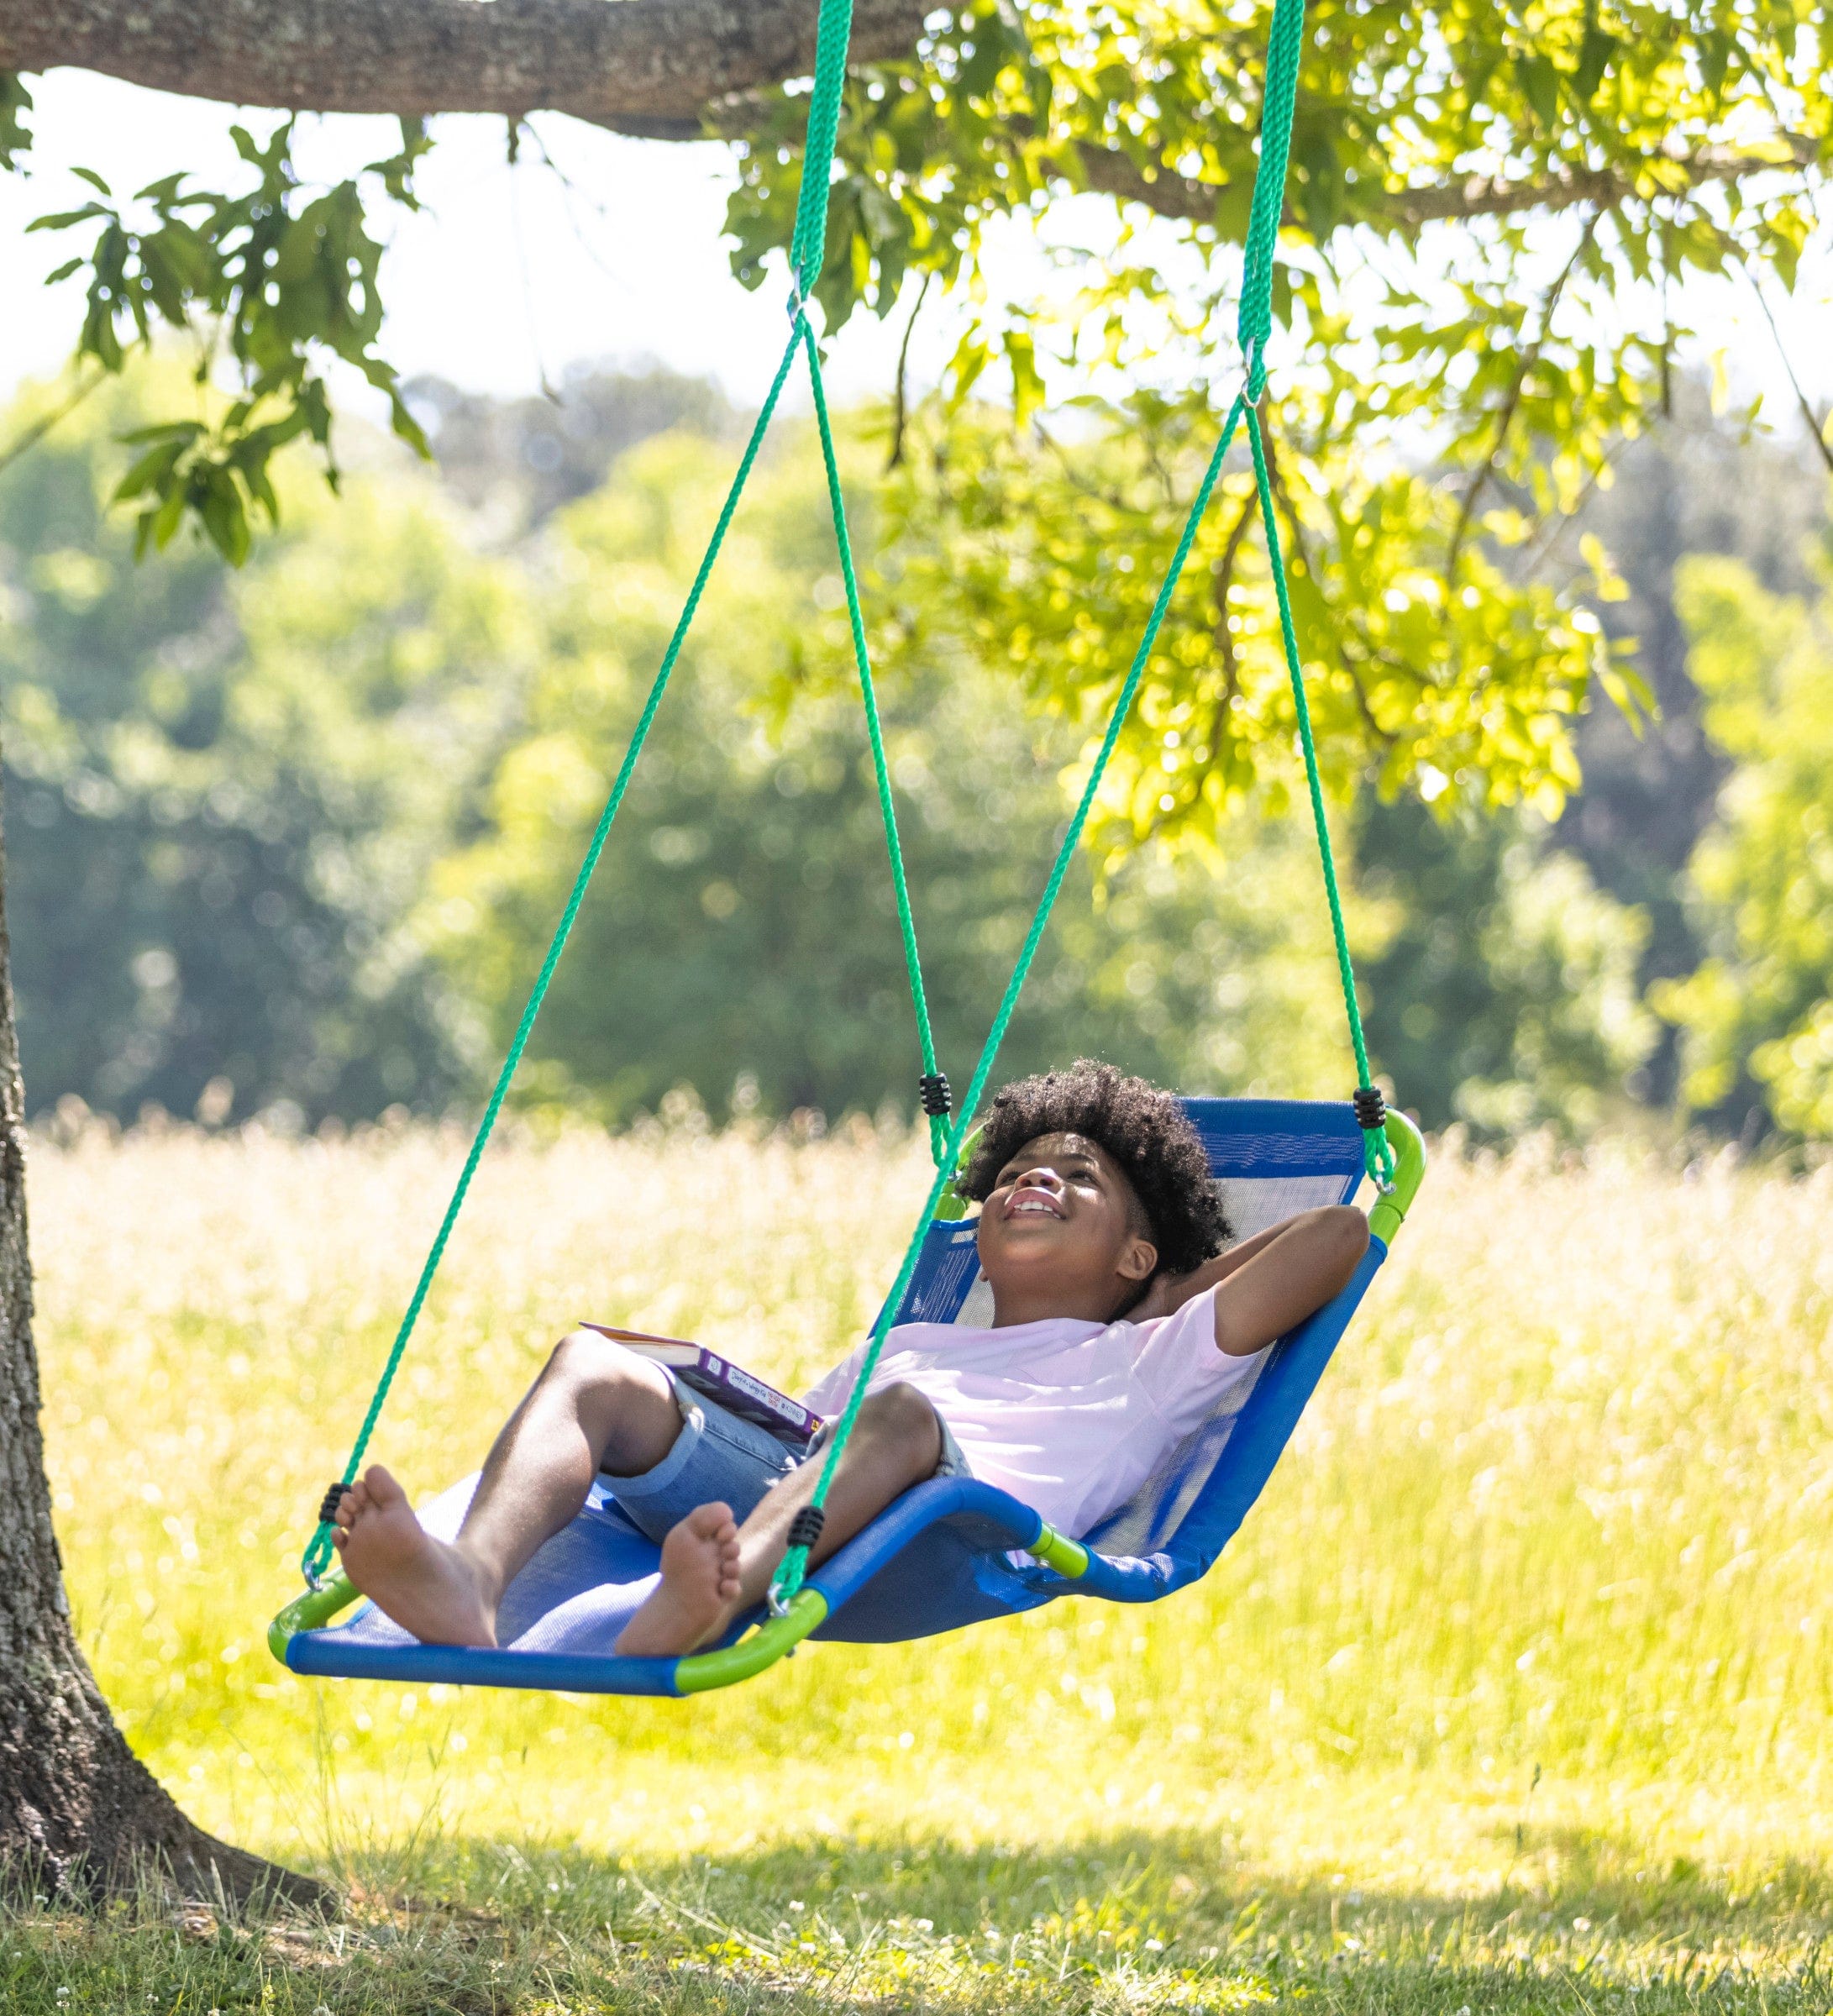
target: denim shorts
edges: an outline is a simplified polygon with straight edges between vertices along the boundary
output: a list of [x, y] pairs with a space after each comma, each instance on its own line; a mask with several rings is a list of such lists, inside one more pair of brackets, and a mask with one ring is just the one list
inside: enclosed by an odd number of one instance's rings
[[[773, 1486], [822, 1447], [833, 1425], [824, 1423], [806, 1450], [799, 1452], [764, 1430], [687, 1388], [668, 1372], [682, 1419], [682, 1426], [669, 1453], [653, 1469], [629, 1478], [605, 1473], [614, 1499], [638, 1529], [658, 1542], [686, 1515], [704, 1503], [725, 1502], [741, 1523]], [[944, 1420], [941, 1422], [942, 1448], [936, 1478], [971, 1475], [966, 1459]]]
[[742, 1523], [773, 1485], [796, 1468], [805, 1454], [711, 1399], [693, 1393], [669, 1373], [683, 1425], [668, 1454], [651, 1470], [629, 1478], [605, 1473], [613, 1497], [635, 1525], [659, 1543], [681, 1519], [701, 1504], [723, 1501]]

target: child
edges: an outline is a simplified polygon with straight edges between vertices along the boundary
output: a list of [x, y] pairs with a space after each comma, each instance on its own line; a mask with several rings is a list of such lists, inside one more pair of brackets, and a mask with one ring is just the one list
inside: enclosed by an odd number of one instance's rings
[[[1018, 1496], [1059, 1532], [1079, 1536], [1125, 1501], [1278, 1337], [1347, 1285], [1368, 1243], [1363, 1215], [1347, 1205], [1309, 1211], [1221, 1252], [1229, 1233], [1199, 1138], [1174, 1095], [1085, 1059], [1069, 1070], [1018, 1081], [997, 1095], [961, 1189], [981, 1204], [977, 1250], [995, 1303], [990, 1328], [913, 1322], [892, 1330], [830, 1489], [815, 1562], [832, 1553], [911, 1486], [934, 1476], [970, 1474]], [[761, 1599], [822, 1467], [817, 1456], [800, 1462], [767, 1432], [677, 1387], [670, 1373], [595, 1332], [565, 1337], [493, 1446], [461, 1530], [450, 1544], [424, 1533], [398, 1483], [376, 1465], [339, 1505], [336, 1541], [351, 1582], [399, 1624], [425, 1641], [491, 1646], [501, 1593], [538, 1547], [577, 1515], [596, 1473], [607, 1473], [622, 1509], [661, 1544], [661, 1578], [617, 1641], [622, 1653], [678, 1656], [719, 1638], [738, 1614]], [[859, 1351], [819, 1382], [806, 1404], [832, 1415], [846, 1404]]]

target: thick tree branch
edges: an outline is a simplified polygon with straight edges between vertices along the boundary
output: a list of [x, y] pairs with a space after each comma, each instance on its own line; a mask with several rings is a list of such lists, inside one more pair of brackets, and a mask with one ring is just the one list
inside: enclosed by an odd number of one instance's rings
[[[0, 71], [77, 66], [183, 95], [268, 108], [418, 115], [475, 111], [515, 117], [553, 109], [642, 138], [698, 138], [709, 113], [744, 95], [808, 73], [813, 62], [816, 10], [802, 0], [0, 0]], [[1788, 136], [1789, 161], [1721, 148], [1599, 169], [1562, 169], [1526, 180], [1478, 177], [1355, 195], [1351, 212], [1412, 230], [1426, 223], [1584, 206], [1608, 209], [1623, 200], [1813, 164], [1820, 150], [1811, 138]], [[1163, 170], [1153, 173], [1119, 150], [1084, 144], [1078, 156], [1086, 186], [1184, 222], [1211, 222], [1220, 194], [1216, 186]], [[852, 53], [859, 62], [906, 56], [917, 43], [929, 0], [856, 0]]]
[[[0, 0], [0, 70], [36, 71], [71, 65], [186, 96], [272, 108], [416, 115], [471, 111], [517, 116], [549, 108], [652, 138], [697, 135], [703, 108], [728, 96], [809, 73], [815, 53], [816, 8], [798, 0]], [[852, 50], [859, 61], [907, 55], [916, 45], [927, 9], [922, 0], [855, 0]]]
[[[1542, 177], [1517, 181], [1479, 177], [1379, 192], [1355, 191], [1354, 210], [1379, 222], [1384, 218], [1408, 230], [1429, 223], [1592, 205], [1604, 210], [1636, 196], [1674, 192], [1711, 182], [1732, 182], [1762, 173], [1811, 165], [1819, 150], [1811, 138], [1790, 135], [1788, 161], [1716, 148], [1682, 158], [1654, 155], [1632, 170], [1620, 165], [1596, 171], [1561, 170]], [[1216, 186], [1162, 171], [1150, 176], [1129, 155], [1113, 150], [1084, 146], [1079, 155], [1086, 186], [1123, 200], [1137, 202], [1165, 217], [1193, 223], [1213, 222], [1221, 191]]]

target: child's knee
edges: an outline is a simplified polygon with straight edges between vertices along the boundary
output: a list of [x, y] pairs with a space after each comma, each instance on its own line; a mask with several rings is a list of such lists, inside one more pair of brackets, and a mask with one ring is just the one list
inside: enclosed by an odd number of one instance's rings
[[554, 1347], [548, 1363], [548, 1375], [584, 1387], [656, 1393], [665, 1397], [672, 1393], [667, 1378], [654, 1363], [620, 1343], [591, 1330], [580, 1327], [563, 1336]]
[[881, 1439], [918, 1456], [927, 1455], [932, 1466], [941, 1452], [941, 1426], [933, 1405], [917, 1388], [899, 1381], [888, 1385], [869, 1395], [861, 1408], [860, 1425], [867, 1428], [875, 1439]]

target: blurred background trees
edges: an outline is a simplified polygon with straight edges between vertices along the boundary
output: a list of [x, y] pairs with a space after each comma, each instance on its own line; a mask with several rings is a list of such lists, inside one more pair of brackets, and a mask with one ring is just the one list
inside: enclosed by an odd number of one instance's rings
[[[734, 417], [708, 386], [656, 370], [575, 375], [559, 401], [488, 402], [437, 384], [409, 388], [440, 458], [430, 474], [378, 444], [357, 459], [341, 503], [298, 480], [277, 534], [236, 575], [200, 545], [136, 570], [130, 528], [106, 507], [144, 386], [113, 386], [0, 474], [0, 684], [22, 1041], [34, 1108], [71, 1096], [129, 1120], [147, 1103], [217, 1124], [260, 1112], [286, 1126], [470, 1103], [501, 1053], [718, 503]], [[1597, 607], [1610, 638], [1634, 637], [1657, 711], [1638, 720], [1599, 696], [1578, 723], [1584, 785], [1560, 814], [1382, 795], [1379, 768], [1337, 807], [1376, 1061], [1410, 1108], [1493, 1136], [1547, 1124], [1573, 1137], [1637, 1113], [1809, 1136], [1833, 1130], [1833, 885], [1823, 482], [1773, 445], [1745, 439], [1684, 386], [1676, 419], [1631, 449], [1575, 528], [1568, 565], [1598, 578], [1580, 536], [1601, 532], [1622, 581]], [[787, 428], [761, 468], [538, 1026], [520, 1089], [525, 1105], [622, 1122], [679, 1093], [712, 1114], [910, 1110], [917, 1057], [817, 460]], [[959, 479], [915, 430], [892, 473], [874, 415], [853, 425], [848, 473], [932, 1005], [944, 1067], [965, 1074], [1036, 897], [1088, 723], [1028, 682], [997, 613], [1012, 594], [1040, 633], [1063, 628], [1064, 586], [1037, 554], [1106, 556], [1083, 591], [1121, 627], [1138, 591], [1109, 503], [1088, 501], [1074, 537], [1045, 537], [1074, 499], [1149, 481], [1110, 414], [1034, 459], [1002, 445], [944, 513], [932, 491]], [[1153, 837], [1187, 722], [1153, 722], [1153, 761], [1125, 769], [1059, 911], [1005, 1056], [1014, 1071], [1090, 1050], [1188, 1087], [1342, 1095], [1348, 1072], [1315, 861], [1293, 774], [1268, 766], [1282, 702], [1240, 628], [1239, 706], [1262, 711], [1253, 788]], [[1329, 583], [1320, 603], [1361, 624], [1350, 583]], [[1317, 507], [1295, 465], [1295, 518]], [[38, 410], [27, 393], [1, 440]]]
[[1682, 614], [1695, 641], [1691, 663], [1703, 696], [1704, 730], [1735, 766], [1693, 856], [1687, 890], [1707, 957], [1690, 974], [1658, 989], [1657, 1004], [1683, 1032], [1681, 1095], [1687, 1107], [1754, 1132], [1765, 1118], [1792, 1134], [1824, 1138], [1833, 1132], [1833, 597], [1772, 594], [1746, 562], [1700, 555], [1687, 562], [1678, 580]]
[[8, 895], [22, 1028], [40, 1104], [73, 1093], [97, 1108], [132, 1116], [144, 1100], [221, 1119], [278, 1104], [302, 1119], [376, 1110], [397, 1099], [438, 1104], [468, 1082], [441, 984], [406, 925], [421, 885], [507, 736], [537, 640], [519, 571], [470, 547], [455, 511], [431, 486], [359, 480], [341, 506], [303, 486], [289, 530], [244, 576], [193, 547], [159, 569], [134, 564], [131, 529], [105, 508], [133, 391], [108, 390], [0, 480], [0, 533], [8, 618], [0, 627], [7, 808], [13, 844]]

